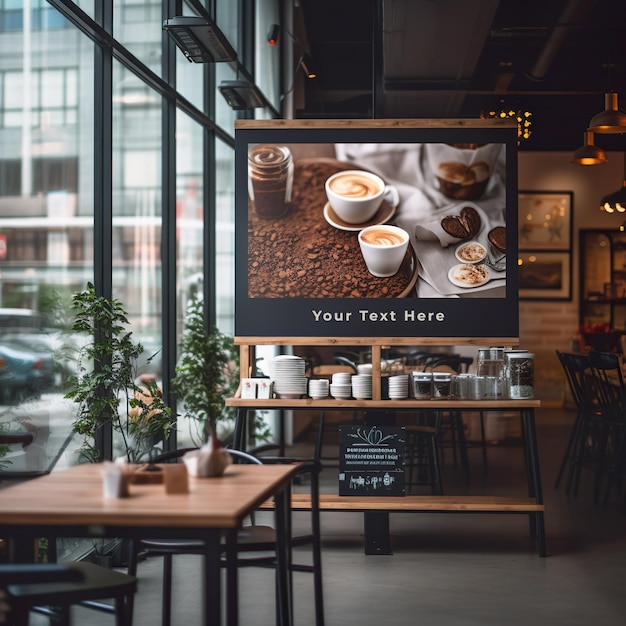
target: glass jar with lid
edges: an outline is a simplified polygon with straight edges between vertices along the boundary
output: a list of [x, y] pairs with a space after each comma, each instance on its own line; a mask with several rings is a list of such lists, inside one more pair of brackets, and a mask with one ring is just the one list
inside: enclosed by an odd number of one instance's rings
[[534, 363], [535, 355], [528, 352], [506, 352], [506, 364], [508, 395], [509, 399], [532, 399], [534, 396]]

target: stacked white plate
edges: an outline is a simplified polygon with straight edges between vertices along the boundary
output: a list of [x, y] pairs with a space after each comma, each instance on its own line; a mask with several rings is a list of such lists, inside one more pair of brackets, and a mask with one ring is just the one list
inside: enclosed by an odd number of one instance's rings
[[322, 399], [328, 397], [329, 393], [329, 388], [330, 384], [328, 379], [310, 379], [309, 382], [309, 396], [314, 399]]
[[332, 375], [332, 384], [343, 385], [351, 385], [351, 380], [352, 374], [345, 372], [337, 372]]
[[404, 374], [402, 375], [389, 376], [389, 399], [404, 399], [408, 398], [409, 388], [409, 376]]
[[372, 399], [372, 374], [358, 374], [352, 376], [351, 380], [352, 384], [352, 395], [357, 399]]
[[332, 381], [329, 387], [330, 394], [333, 398], [340, 399], [347, 399], [351, 398], [352, 391], [351, 378], [351, 373], [334, 373], [332, 376]]
[[305, 375], [305, 361], [301, 357], [288, 355], [280, 355], [273, 358], [270, 364], [270, 376], [273, 382], [273, 387], [275, 395], [280, 398], [299, 398], [307, 393], [307, 379]]

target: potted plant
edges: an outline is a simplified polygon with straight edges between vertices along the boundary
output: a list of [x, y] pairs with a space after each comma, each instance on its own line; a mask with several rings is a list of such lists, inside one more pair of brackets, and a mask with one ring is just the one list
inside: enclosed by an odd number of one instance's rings
[[[224, 334], [215, 327], [209, 330], [204, 320], [203, 302], [194, 294], [187, 307], [184, 331], [179, 347], [179, 356], [172, 385], [172, 389], [183, 406], [183, 416], [189, 420], [190, 428], [190, 436], [194, 445], [202, 445], [210, 436], [215, 435], [224, 442], [232, 433], [232, 425], [236, 416], [236, 410], [225, 406], [225, 399], [235, 395], [239, 382], [239, 353], [232, 338]], [[261, 422], [257, 420], [257, 437], [267, 437], [266, 433]]]
[[126, 311], [119, 300], [96, 295], [94, 285], [88, 282], [87, 289], [73, 295], [73, 308], [76, 313], [71, 331], [89, 336], [85, 344], [79, 349], [76, 374], [69, 380], [71, 390], [64, 396], [77, 404], [77, 411], [73, 426], [77, 433], [86, 436], [81, 451], [85, 457], [92, 461], [98, 460], [99, 452], [94, 444], [96, 436], [105, 424], [111, 424], [113, 431], [121, 435], [125, 456], [129, 462], [137, 462], [148, 456], [156, 440], [167, 437], [172, 426], [171, 409], [165, 405], [155, 380], [138, 385], [136, 367], [138, 358], [144, 350], [142, 345], [133, 341], [132, 333], [127, 330], [128, 322]]

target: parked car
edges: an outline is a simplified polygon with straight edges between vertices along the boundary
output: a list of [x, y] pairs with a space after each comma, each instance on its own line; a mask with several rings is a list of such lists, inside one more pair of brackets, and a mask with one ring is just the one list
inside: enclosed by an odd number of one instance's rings
[[60, 344], [58, 333], [50, 334], [43, 332], [30, 332], [23, 333], [6, 333], [0, 334], [0, 345], [6, 346], [16, 351], [33, 354], [39, 357], [42, 361], [41, 372], [42, 379], [41, 383], [43, 388], [59, 387], [62, 379], [67, 378], [67, 364], [59, 358], [57, 354]]
[[13, 403], [22, 401], [30, 397], [38, 397], [43, 389], [45, 377], [43, 373], [44, 363], [41, 357], [34, 353], [17, 349], [0, 343], [0, 398], [3, 403]]

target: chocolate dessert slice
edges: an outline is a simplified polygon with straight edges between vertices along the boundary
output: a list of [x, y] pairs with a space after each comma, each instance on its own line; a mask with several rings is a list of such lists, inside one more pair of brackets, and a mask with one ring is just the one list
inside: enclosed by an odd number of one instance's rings
[[506, 251], [506, 231], [505, 227], [500, 226], [492, 229], [488, 234], [488, 238], [491, 244], [500, 252], [505, 253]]
[[442, 228], [450, 235], [457, 238], [462, 239], [475, 236], [481, 228], [481, 217], [473, 207], [467, 206], [461, 210], [460, 215], [456, 216], [447, 216], [442, 219], [441, 224]]

